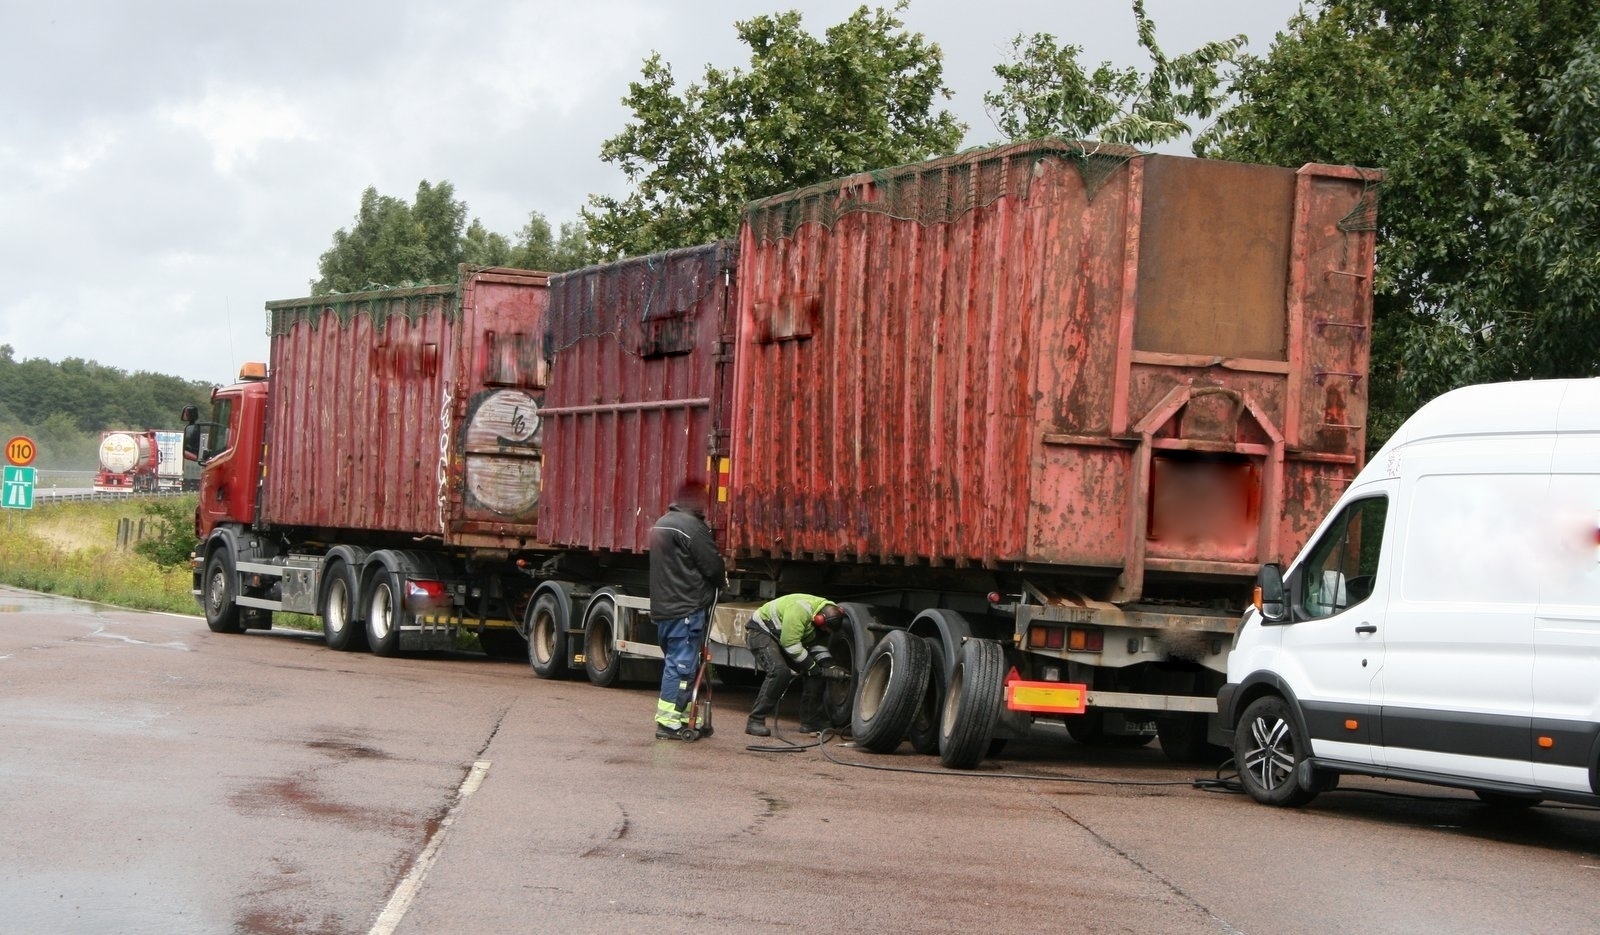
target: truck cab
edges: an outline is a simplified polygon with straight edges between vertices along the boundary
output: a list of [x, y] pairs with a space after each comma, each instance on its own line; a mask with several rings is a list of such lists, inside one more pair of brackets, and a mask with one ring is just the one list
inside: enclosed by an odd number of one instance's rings
[[213, 390], [210, 420], [202, 422], [195, 407], [186, 407], [182, 416], [185, 423], [183, 446], [185, 460], [197, 461], [201, 468], [199, 501], [196, 510], [195, 533], [202, 542], [221, 524], [251, 525], [255, 518], [255, 494], [259, 480], [264, 420], [269, 384], [264, 363], [252, 362], [242, 366], [237, 383]]

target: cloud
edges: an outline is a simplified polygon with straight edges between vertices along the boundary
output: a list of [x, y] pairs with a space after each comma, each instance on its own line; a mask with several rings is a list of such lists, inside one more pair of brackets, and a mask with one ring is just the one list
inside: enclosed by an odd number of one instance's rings
[[283, 92], [273, 89], [229, 87], [211, 87], [197, 100], [178, 105], [159, 108], [160, 118], [176, 126], [197, 132], [211, 147], [213, 165], [219, 173], [228, 174], [240, 158], [255, 159], [262, 143], [314, 139], [301, 110], [287, 99]]

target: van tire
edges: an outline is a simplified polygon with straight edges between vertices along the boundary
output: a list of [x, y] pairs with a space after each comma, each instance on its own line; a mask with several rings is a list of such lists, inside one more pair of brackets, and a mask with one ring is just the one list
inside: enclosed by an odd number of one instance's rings
[[1241, 783], [1247, 793], [1259, 803], [1283, 807], [1297, 807], [1309, 803], [1322, 789], [1322, 782], [1308, 787], [1300, 783], [1298, 766], [1310, 751], [1287, 701], [1276, 695], [1268, 695], [1257, 699], [1246, 707], [1238, 722], [1233, 745], [1234, 758]]
[[851, 723], [853, 737], [858, 746], [876, 753], [889, 753], [899, 746], [922, 702], [927, 688], [931, 658], [926, 641], [903, 630], [893, 630], [883, 637], [868, 656], [865, 667], [857, 677], [858, 684]]

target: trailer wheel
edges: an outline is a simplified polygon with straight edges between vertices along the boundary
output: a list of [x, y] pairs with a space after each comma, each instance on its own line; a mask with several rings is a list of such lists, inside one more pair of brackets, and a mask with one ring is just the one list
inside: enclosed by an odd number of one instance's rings
[[568, 622], [570, 602], [555, 591], [541, 592], [529, 608], [527, 622], [529, 663], [535, 675], [541, 678], [552, 679], [566, 678], [570, 673], [568, 665]]
[[937, 755], [939, 751], [939, 737], [940, 711], [944, 700], [946, 676], [944, 651], [941, 643], [937, 639], [925, 638], [930, 652], [930, 666], [928, 682], [920, 704], [907, 731], [907, 738], [915, 752], [925, 755]]
[[859, 676], [852, 720], [852, 732], [858, 746], [877, 753], [890, 753], [900, 744], [926, 693], [931, 659], [926, 641], [903, 630], [893, 630], [886, 634], [868, 656], [866, 664]]
[[205, 567], [203, 592], [205, 617], [210, 630], [219, 633], [240, 633], [243, 629], [240, 619], [239, 607], [235, 601], [235, 578], [233, 565], [227, 549], [223, 547], [215, 550], [208, 559]]
[[1234, 740], [1234, 757], [1241, 783], [1248, 794], [1262, 804], [1291, 807], [1307, 804], [1323, 789], [1319, 782], [1309, 786], [1301, 784], [1297, 767], [1309, 752], [1308, 744], [1300, 734], [1287, 702], [1275, 694], [1256, 699], [1245, 709], [1239, 720]]
[[1005, 670], [1004, 651], [997, 642], [973, 638], [964, 644], [953, 668], [941, 712], [939, 745], [940, 759], [946, 767], [957, 769], [969, 769], [978, 765], [989, 752], [1003, 697]]
[[365, 627], [369, 646], [373, 654], [380, 656], [396, 656], [399, 652], [399, 630], [403, 615], [403, 594], [398, 575], [388, 568], [379, 566], [370, 579], [369, 586]]
[[585, 660], [585, 671], [591, 683], [601, 687], [612, 687], [619, 681], [622, 661], [615, 651], [613, 644], [616, 627], [614, 604], [608, 599], [595, 604], [589, 612], [584, 630]]
[[845, 727], [851, 724], [857, 681], [854, 647], [855, 636], [848, 625], [833, 634], [828, 643], [828, 648], [837, 664], [852, 674], [848, 681], [828, 681], [824, 693], [824, 707], [832, 725], [836, 727]]
[[324, 640], [329, 648], [339, 651], [355, 651], [365, 649], [367, 636], [364, 624], [359, 618], [359, 587], [354, 570], [346, 561], [335, 561], [330, 564], [326, 579], [321, 610]]

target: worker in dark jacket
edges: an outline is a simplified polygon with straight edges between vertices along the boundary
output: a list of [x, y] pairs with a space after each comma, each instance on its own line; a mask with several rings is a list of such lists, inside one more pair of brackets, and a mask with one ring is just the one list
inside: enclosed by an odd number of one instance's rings
[[[649, 572], [651, 620], [655, 623], [664, 661], [660, 695], [655, 716], [657, 739], [695, 739], [697, 725], [686, 724], [691, 681], [695, 673], [710, 609], [726, 579], [726, 568], [705, 518], [707, 498], [704, 485], [684, 484], [668, 511], [652, 528]], [[707, 727], [700, 735], [710, 735]]]
[[804, 594], [789, 594], [766, 603], [752, 615], [746, 626], [747, 643], [759, 666], [766, 674], [747, 721], [746, 733], [756, 736], [770, 736], [767, 718], [775, 715], [778, 704], [797, 674], [802, 680], [801, 711], [801, 732], [816, 733], [832, 727], [824, 708], [824, 679], [848, 680], [848, 673], [835, 664], [826, 644], [830, 634], [845, 619], [842, 609], [825, 598]]

